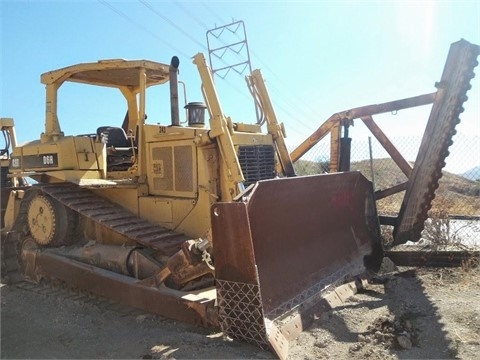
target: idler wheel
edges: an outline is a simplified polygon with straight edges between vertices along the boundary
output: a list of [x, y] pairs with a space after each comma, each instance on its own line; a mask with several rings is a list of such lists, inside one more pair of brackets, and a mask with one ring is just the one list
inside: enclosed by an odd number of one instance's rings
[[67, 209], [61, 204], [50, 197], [43, 195], [35, 195], [31, 200], [29, 204], [27, 213], [28, 223], [28, 227], [32, 236], [36, 243], [42, 246], [57, 246], [67, 243], [66, 238], [68, 227], [68, 222]]

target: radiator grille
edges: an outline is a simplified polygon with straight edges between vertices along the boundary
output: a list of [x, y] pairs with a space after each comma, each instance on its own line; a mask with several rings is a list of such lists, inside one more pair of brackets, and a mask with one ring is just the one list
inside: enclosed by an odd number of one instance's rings
[[165, 146], [152, 148], [152, 168], [153, 190], [158, 191], [194, 192], [194, 176], [192, 145], [182, 145], [180, 146]]
[[260, 180], [270, 179], [275, 176], [275, 162], [273, 145], [255, 145], [253, 146], [240, 146], [238, 154], [240, 164], [245, 180], [245, 185], [247, 186]]
[[174, 148], [175, 168], [175, 191], [193, 192], [193, 170], [192, 165], [193, 161], [192, 154], [192, 146], [178, 146]]

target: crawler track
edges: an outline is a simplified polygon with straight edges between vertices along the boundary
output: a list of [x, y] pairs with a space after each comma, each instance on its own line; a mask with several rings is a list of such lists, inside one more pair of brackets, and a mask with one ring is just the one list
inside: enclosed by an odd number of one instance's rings
[[33, 197], [40, 194], [48, 195], [78, 214], [91, 220], [99, 225], [124, 236], [138, 244], [155, 250], [166, 256], [171, 256], [179, 250], [182, 243], [189, 238], [186, 235], [172, 231], [161, 226], [139, 218], [132, 213], [117, 205], [96, 195], [89, 190], [70, 183], [35, 185], [26, 190], [25, 195], [22, 201], [19, 214], [12, 229], [2, 241], [2, 279], [9, 283], [16, 283], [22, 280], [23, 276], [19, 258], [23, 239], [28, 236], [27, 221], [28, 204]]
[[[68, 183], [52, 184], [34, 186], [29, 192], [47, 194], [78, 214], [85, 217], [110, 230], [122, 235], [139, 244], [156, 250], [167, 256], [173, 255], [180, 247], [180, 245], [189, 238], [183, 234], [172, 231], [161, 226], [140, 218], [136, 216], [132, 213], [117, 205], [96, 195], [87, 189]], [[26, 221], [26, 208], [28, 201], [24, 201], [22, 205], [22, 221]]]

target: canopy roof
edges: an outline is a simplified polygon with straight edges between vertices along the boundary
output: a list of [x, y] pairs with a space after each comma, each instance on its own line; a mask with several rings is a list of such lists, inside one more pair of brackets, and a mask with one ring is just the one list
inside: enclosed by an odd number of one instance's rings
[[60, 84], [65, 81], [79, 82], [84, 83], [102, 86], [119, 87], [124, 86], [139, 87], [141, 69], [145, 69], [146, 77], [146, 86], [165, 83], [169, 78], [169, 65], [146, 60], [133, 60], [113, 59], [111, 60], [103, 60], [93, 63], [85, 63], [74, 65], [45, 73], [41, 75], [41, 82], [46, 85], [56, 83]]

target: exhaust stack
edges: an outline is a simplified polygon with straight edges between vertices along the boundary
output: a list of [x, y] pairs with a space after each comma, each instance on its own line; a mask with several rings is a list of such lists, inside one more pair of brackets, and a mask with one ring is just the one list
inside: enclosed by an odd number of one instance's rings
[[170, 89], [171, 114], [171, 124], [174, 126], [180, 126], [179, 111], [178, 88], [178, 79], [177, 75], [178, 73], [179, 59], [177, 56], [173, 56], [169, 67]]

